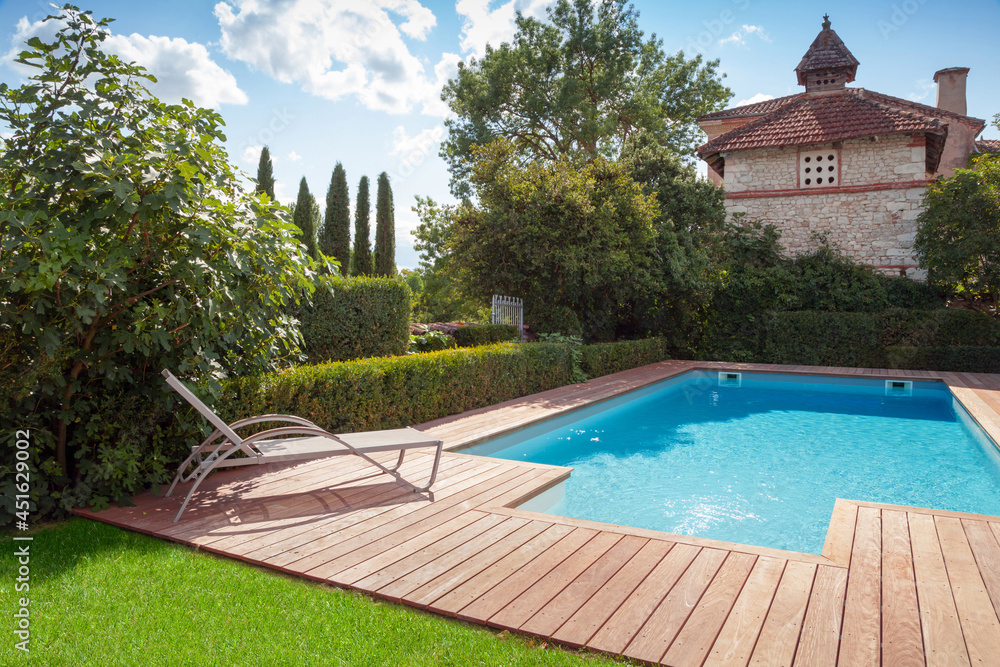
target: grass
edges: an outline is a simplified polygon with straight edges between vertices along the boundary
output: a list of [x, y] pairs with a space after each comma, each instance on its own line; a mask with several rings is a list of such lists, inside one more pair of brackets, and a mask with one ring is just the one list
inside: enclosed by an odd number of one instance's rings
[[[0, 561], [0, 588], [3, 592], [4, 639], [0, 648], [0, 664], [79, 665], [316, 665], [375, 666], [390, 665], [523, 666], [606, 665], [634, 663], [597, 654], [567, 651], [531, 640], [372, 599], [358, 593], [304, 581], [92, 521], [76, 518], [39, 529], [31, 543], [30, 593], [13, 591], [18, 565], [13, 555], [15, 543], [7, 538]], [[17, 598], [30, 595], [31, 632], [30, 655], [15, 649], [12, 618]]]

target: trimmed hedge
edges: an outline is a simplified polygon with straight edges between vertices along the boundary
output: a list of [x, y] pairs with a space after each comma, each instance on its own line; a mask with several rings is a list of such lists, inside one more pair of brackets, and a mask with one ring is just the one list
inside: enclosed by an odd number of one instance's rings
[[512, 325], [494, 324], [476, 324], [458, 327], [454, 333], [454, 337], [460, 347], [469, 347], [485, 345], [495, 343], [516, 341], [519, 337], [517, 327]]
[[624, 341], [586, 345], [582, 347], [582, 370], [588, 378], [598, 377], [634, 368], [668, 359], [668, 340], [663, 337], [631, 341]]
[[402, 280], [376, 277], [356, 277], [322, 276], [311, 305], [294, 309], [293, 314], [300, 319], [305, 351], [310, 362], [338, 361], [405, 354], [409, 346], [410, 291]]
[[1000, 322], [981, 312], [940, 309], [931, 311], [893, 310], [880, 313], [848, 313], [813, 311], [769, 313], [763, 323], [763, 332], [755, 361], [767, 363], [962, 371], [967, 372], [997, 372], [995, 361], [1000, 350]]
[[938, 347], [912, 347], [895, 346], [887, 348], [888, 368], [916, 370], [947, 370], [957, 372], [1000, 373], [1000, 347], [966, 346]]
[[568, 384], [571, 376], [571, 359], [569, 346], [554, 344], [497, 344], [486, 346], [388, 358], [374, 358], [297, 367], [274, 374], [228, 381], [216, 406], [221, 415], [230, 420], [257, 414], [284, 413], [302, 416], [331, 431], [346, 432], [400, 427], [486, 406]]

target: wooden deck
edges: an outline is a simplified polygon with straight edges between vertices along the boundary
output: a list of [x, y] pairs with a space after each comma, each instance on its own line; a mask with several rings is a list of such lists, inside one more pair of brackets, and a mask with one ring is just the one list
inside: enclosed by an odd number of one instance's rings
[[[133, 506], [80, 515], [280, 570], [489, 626], [549, 638], [564, 645], [589, 648], [668, 665], [1000, 665], [1000, 518], [838, 499], [821, 557], [526, 512], [513, 507], [567, 478], [567, 468], [489, 459], [447, 452], [432, 495], [412, 493], [363, 462], [336, 458], [293, 466], [221, 471], [210, 476], [180, 523], [171, 523], [182, 498], [137, 497]], [[971, 374], [668, 361], [418, 426], [440, 435], [453, 450], [694, 368], [878, 376], [944, 381], [995, 441], [1000, 441], [1000, 376]], [[419, 452], [404, 464], [404, 474], [415, 480], [430, 470], [431, 455]]]

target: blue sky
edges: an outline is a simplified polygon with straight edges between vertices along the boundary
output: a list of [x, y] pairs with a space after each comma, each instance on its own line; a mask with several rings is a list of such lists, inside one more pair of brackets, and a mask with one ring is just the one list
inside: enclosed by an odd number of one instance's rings
[[[254, 175], [261, 145], [268, 144], [274, 157], [277, 199], [291, 204], [303, 175], [319, 201], [324, 198], [335, 162], [345, 164], [352, 200], [362, 174], [374, 180], [382, 170], [391, 175], [396, 208], [398, 266], [417, 266], [410, 233], [418, 221], [410, 209], [417, 194], [448, 202], [448, 172], [437, 154], [447, 110], [439, 99], [440, 86], [454, 73], [457, 62], [481, 54], [486, 43], [498, 44], [512, 37], [514, 11], [544, 17], [546, 0], [174, 0], [163, 2], [97, 0], [79, 5], [100, 17], [116, 18], [110, 48], [150, 69], [161, 80], [152, 91], [169, 102], [184, 96], [220, 111], [227, 122], [228, 150], [237, 166]], [[995, 0], [915, 0], [789, 3], [760, 0], [722, 0], [696, 3], [635, 0], [641, 30], [662, 39], [664, 51], [716, 57], [734, 95], [729, 105], [799, 92], [793, 69], [821, 28], [823, 13], [829, 13], [834, 28], [861, 63], [853, 85], [931, 105], [935, 104], [934, 71], [947, 67], [968, 66], [968, 114], [989, 120], [1000, 111], [1000, 49], [996, 40], [1000, 3]], [[24, 74], [10, 65], [10, 55], [52, 9], [46, 1], [0, 0], [0, 81], [16, 86]], [[998, 130], [989, 126], [982, 137], [1000, 138]]]

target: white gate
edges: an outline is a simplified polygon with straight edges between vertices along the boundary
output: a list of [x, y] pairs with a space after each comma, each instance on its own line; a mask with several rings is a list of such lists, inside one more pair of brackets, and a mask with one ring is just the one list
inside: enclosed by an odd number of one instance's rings
[[523, 300], [519, 298], [495, 295], [492, 298], [491, 324], [499, 324], [512, 325], [517, 327], [519, 335], [519, 341], [523, 341], [524, 337], [523, 330]]

